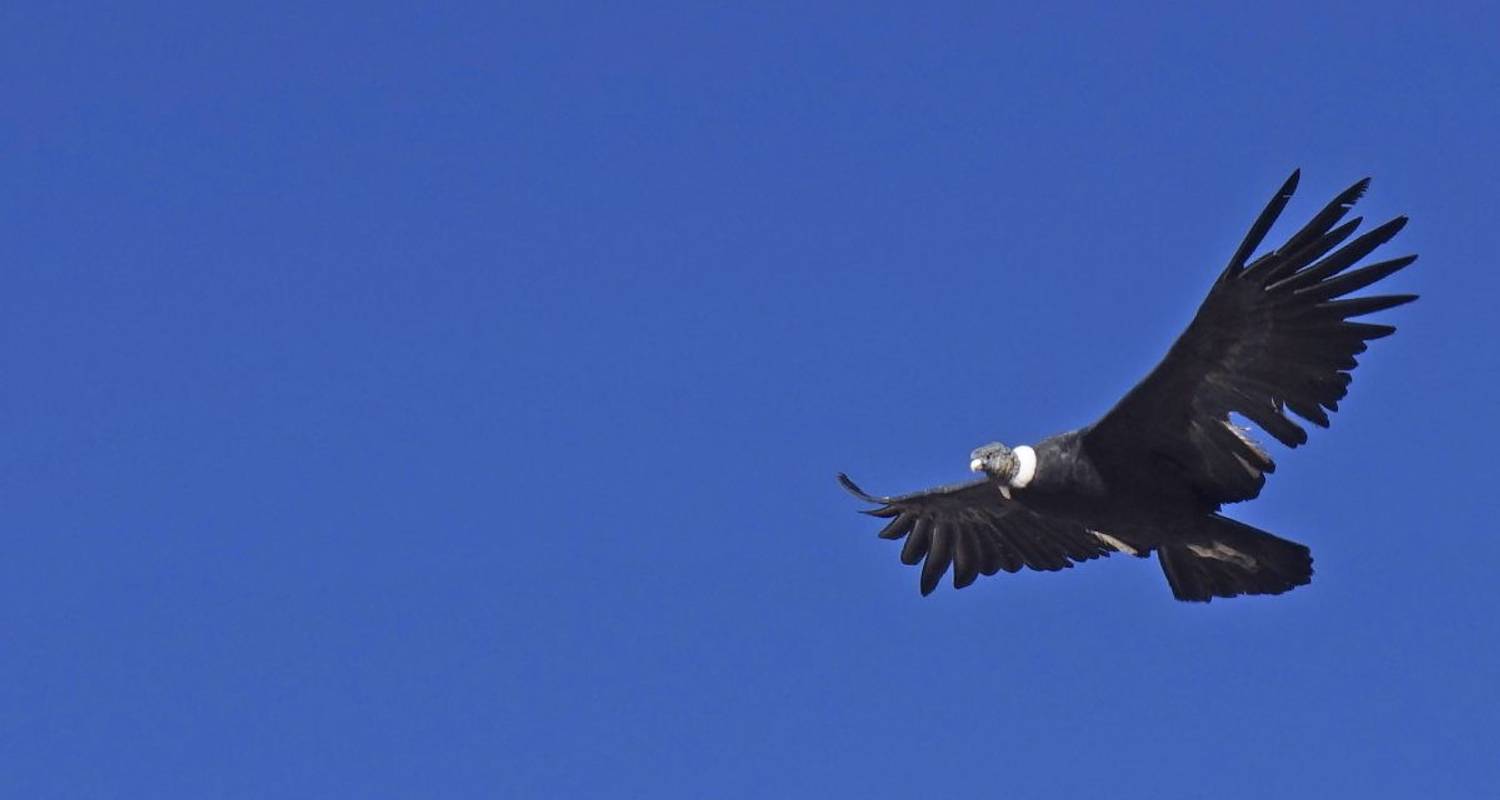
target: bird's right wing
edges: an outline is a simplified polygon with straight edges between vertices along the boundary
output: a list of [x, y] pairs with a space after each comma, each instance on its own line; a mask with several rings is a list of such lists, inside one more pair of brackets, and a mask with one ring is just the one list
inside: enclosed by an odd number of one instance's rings
[[1014, 573], [1023, 567], [1052, 572], [1129, 547], [1112, 537], [1093, 532], [1080, 525], [1040, 516], [1004, 498], [997, 486], [986, 478], [897, 497], [869, 496], [841, 472], [837, 477], [845, 489], [862, 500], [882, 506], [862, 513], [891, 520], [878, 536], [895, 541], [906, 537], [900, 560], [907, 565], [922, 563], [920, 586], [922, 595], [930, 594], [952, 564], [954, 588], [969, 586], [979, 574], [992, 575], [1001, 570]]

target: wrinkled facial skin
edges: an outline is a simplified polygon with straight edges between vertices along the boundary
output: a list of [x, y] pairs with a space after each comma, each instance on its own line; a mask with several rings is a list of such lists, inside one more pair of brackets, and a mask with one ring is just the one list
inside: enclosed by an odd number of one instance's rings
[[982, 471], [992, 477], [1007, 480], [1015, 474], [1018, 465], [1017, 460], [1012, 450], [1002, 443], [994, 442], [976, 449], [971, 453], [970, 470], [976, 472]]

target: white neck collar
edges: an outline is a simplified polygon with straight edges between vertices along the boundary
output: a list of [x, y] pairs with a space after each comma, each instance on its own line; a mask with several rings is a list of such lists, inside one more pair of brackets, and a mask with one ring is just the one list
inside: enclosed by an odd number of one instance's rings
[[1031, 446], [1019, 445], [1012, 450], [1019, 464], [1016, 473], [1009, 481], [1010, 488], [1024, 488], [1034, 479], [1037, 465], [1037, 455]]

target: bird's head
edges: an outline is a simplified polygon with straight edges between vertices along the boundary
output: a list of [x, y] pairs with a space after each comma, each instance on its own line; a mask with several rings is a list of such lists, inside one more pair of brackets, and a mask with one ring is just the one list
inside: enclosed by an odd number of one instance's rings
[[1012, 449], [998, 441], [976, 448], [971, 454], [970, 469], [974, 472], [982, 471], [991, 477], [1007, 482], [1016, 475], [1019, 465], [1017, 457]]

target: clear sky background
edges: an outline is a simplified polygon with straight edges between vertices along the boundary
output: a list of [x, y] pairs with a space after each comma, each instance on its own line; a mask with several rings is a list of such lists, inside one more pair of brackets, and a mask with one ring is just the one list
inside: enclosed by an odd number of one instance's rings
[[[1500, 233], [1500, 14], [1492, 4], [1289, 6], [1221, 14], [1179, 5], [1099, 14], [1086, 8], [792, 4], [709, 11], [701, 4], [175, 5], [39, 8], [14, 2], [0, 13], [0, 796], [43, 797], [1480, 797], [1500, 786], [1500, 649], [1495, 437]], [[1054, 574], [1003, 575], [919, 598], [916, 575], [833, 481], [840, 469], [883, 494], [965, 478], [969, 449], [995, 438], [1018, 444], [1093, 421], [1162, 356], [1266, 199], [1300, 165], [1303, 185], [1275, 239], [1362, 175], [1376, 179], [1360, 210], [1374, 222], [1406, 212], [1413, 223], [1383, 254], [1423, 257], [1383, 286], [1424, 299], [1373, 319], [1402, 328], [1369, 351], [1333, 427], [1281, 462], [1261, 499], [1229, 513], [1314, 548], [1315, 582], [1282, 597], [1177, 604], [1155, 563], [1119, 557]]]

